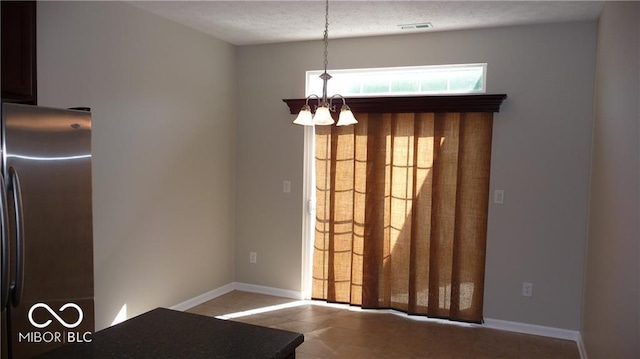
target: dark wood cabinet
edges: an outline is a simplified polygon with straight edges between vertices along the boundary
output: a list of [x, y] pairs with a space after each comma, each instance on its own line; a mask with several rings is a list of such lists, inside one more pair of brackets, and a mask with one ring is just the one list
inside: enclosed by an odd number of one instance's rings
[[36, 44], [36, 1], [1, 1], [1, 83], [2, 101], [37, 104]]

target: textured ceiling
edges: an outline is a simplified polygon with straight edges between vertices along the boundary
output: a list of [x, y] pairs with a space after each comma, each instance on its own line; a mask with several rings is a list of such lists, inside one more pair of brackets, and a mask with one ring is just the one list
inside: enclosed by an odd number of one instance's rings
[[[603, 6], [603, 1], [412, 1], [408, 0], [388, 1], [349, 1], [331, 0], [330, 4], [329, 23], [329, 38], [336, 38], [404, 34], [410, 33], [548, 23], [597, 19]], [[325, 1], [305, 0], [301, 1], [130, 1], [131, 4], [163, 17], [170, 19], [236, 45], [243, 45], [321, 39], [324, 28]], [[428, 22], [434, 24], [432, 29], [401, 30], [398, 25]]]

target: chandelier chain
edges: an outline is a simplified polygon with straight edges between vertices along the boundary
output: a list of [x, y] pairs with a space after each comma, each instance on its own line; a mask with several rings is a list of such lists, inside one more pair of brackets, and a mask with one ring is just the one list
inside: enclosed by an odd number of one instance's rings
[[330, 1], [326, 0], [325, 11], [325, 27], [323, 40], [324, 42], [324, 71], [326, 74], [328, 63], [328, 33], [329, 19], [328, 21], [329, 15], [329, 2]]

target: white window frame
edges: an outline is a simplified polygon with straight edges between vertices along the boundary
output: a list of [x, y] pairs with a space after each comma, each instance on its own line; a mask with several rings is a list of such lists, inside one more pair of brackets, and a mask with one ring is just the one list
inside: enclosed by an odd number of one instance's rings
[[304, 211], [303, 217], [302, 236], [303, 241], [302, 246], [302, 281], [301, 285], [302, 293], [302, 299], [311, 300], [313, 277], [313, 257], [315, 237], [315, 157], [315, 126], [304, 126], [304, 148], [303, 153], [304, 157], [303, 164], [303, 185]]
[[[345, 69], [327, 70], [332, 77], [328, 82], [328, 95], [340, 94], [346, 97], [402, 96], [415, 95], [440, 95], [463, 94], [475, 94], [486, 93], [486, 83], [487, 63], [473, 63], [469, 64], [437, 65], [401, 67], [353, 69]], [[463, 71], [481, 72], [481, 89], [456, 89], [451, 87], [456, 75]], [[323, 72], [323, 70], [306, 71], [306, 97], [313, 93], [318, 94], [322, 92], [322, 81], [319, 77]], [[415, 79], [417, 83], [417, 90], [393, 90], [394, 81], [402, 77]], [[446, 83], [446, 89], [434, 90], [423, 88], [423, 82], [430, 78], [439, 78]], [[375, 81], [387, 89], [374, 92], [364, 92], [364, 88], [367, 84], [371, 84]], [[353, 87], [358, 87], [360, 91], [353, 91]]]

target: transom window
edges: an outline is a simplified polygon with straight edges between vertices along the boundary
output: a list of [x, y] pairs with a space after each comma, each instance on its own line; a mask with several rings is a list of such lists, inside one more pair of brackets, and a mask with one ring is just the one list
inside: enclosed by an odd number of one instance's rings
[[[329, 96], [338, 93], [344, 96], [397, 96], [420, 95], [459, 94], [486, 93], [486, 78], [487, 63], [472, 64], [403, 67], [402, 67], [357, 69], [327, 70], [332, 77], [328, 84], [327, 92]], [[313, 93], [318, 94], [322, 93], [322, 81], [319, 77], [323, 71], [306, 71], [307, 96]]]

